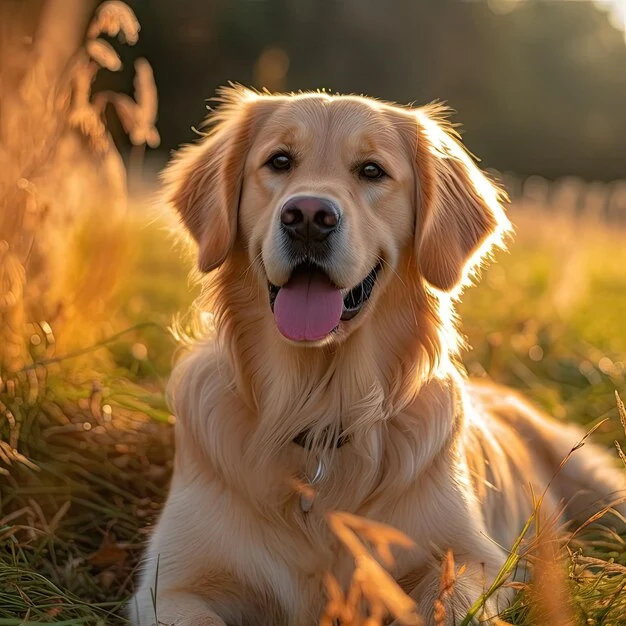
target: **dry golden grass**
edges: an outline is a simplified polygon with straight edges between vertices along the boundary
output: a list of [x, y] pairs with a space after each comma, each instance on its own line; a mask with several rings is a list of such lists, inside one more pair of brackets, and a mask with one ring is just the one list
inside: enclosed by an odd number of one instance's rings
[[[37, 5], [6, 4], [2, 9], [2, 19], [15, 27], [2, 32], [0, 67], [0, 206], [0, 276], [4, 288], [0, 311], [2, 317], [3, 365], [8, 369], [18, 369], [29, 357], [25, 344], [35, 334], [29, 325], [43, 319], [53, 327], [58, 348], [70, 350], [95, 340], [108, 317], [120, 270], [129, 263], [130, 246], [126, 238], [126, 171], [105, 124], [104, 108], [109, 101], [116, 107], [135, 145], [158, 145], [159, 137], [154, 125], [157, 108], [157, 95], [151, 68], [144, 58], [136, 62], [135, 100], [120, 94], [92, 94], [91, 87], [97, 73], [103, 68], [117, 72], [122, 63], [111, 45], [96, 37], [102, 32], [120, 36], [131, 45], [137, 41], [139, 25], [131, 9], [121, 2], [106, 2], [99, 6], [90, 25], [80, 22], [89, 15], [91, 4], [87, 1], [68, 18], [57, 0], [50, 0], [37, 12]], [[81, 28], [89, 31], [85, 40], [80, 40]], [[23, 39], [31, 39], [33, 44], [24, 48]]]
[[[390, 574], [383, 567], [363, 542], [368, 543], [385, 566], [390, 568], [395, 564], [391, 549], [393, 545], [408, 548], [413, 546], [413, 542], [394, 528], [343, 512], [336, 512], [328, 515], [328, 524], [333, 532], [355, 559], [355, 568], [349, 588], [345, 594], [335, 577], [329, 572], [326, 577], [326, 584], [329, 600], [319, 626], [332, 626], [337, 623], [347, 626], [380, 626], [389, 615], [400, 624], [408, 626], [419, 626], [423, 623], [418, 614], [415, 602], [407, 596]], [[367, 605], [367, 615], [363, 612]]]
[[531, 616], [535, 624], [549, 626], [574, 626], [577, 622], [574, 616], [572, 596], [568, 581], [567, 562], [567, 554], [565, 550], [563, 538], [559, 536], [554, 527], [554, 522], [548, 521], [543, 526], [538, 524], [538, 533], [535, 546], [528, 557], [532, 564], [533, 579], [528, 589], [531, 607]]
[[[626, 433], [626, 408], [617, 391], [615, 393], [620, 420], [620, 421], [625, 433]], [[626, 468], [626, 455], [623, 450], [619, 442], [616, 439], [614, 443], [620, 457]]]
[[[605, 599], [600, 599], [603, 613], [617, 615], [626, 603], [624, 592], [626, 585], [626, 566], [597, 558], [585, 556], [579, 551], [571, 553], [568, 548], [574, 537], [588, 526], [599, 521], [611, 510], [610, 505], [589, 519], [572, 533], [558, 527], [560, 511], [545, 517], [542, 507], [545, 492], [537, 498], [533, 512], [513, 547], [494, 583], [473, 606], [460, 626], [467, 626], [480, 617], [485, 601], [502, 586], [512, 586], [523, 592], [524, 622], [515, 622], [537, 626], [574, 626], [580, 623], [581, 605], [576, 593], [586, 586], [580, 583], [586, 568], [596, 568], [590, 584], [599, 585], [605, 576], [612, 583], [610, 592]], [[413, 542], [395, 529], [347, 513], [337, 512], [328, 516], [329, 527], [354, 557], [355, 567], [351, 583], [345, 593], [334, 576], [329, 573], [326, 580], [328, 603], [319, 626], [383, 626], [389, 616], [398, 624], [422, 624], [416, 604], [382, 566], [393, 567], [395, 561], [390, 547], [413, 548]], [[457, 569], [452, 551], [448, 550], [442, 559], [439, 596], [432, 608], [435, 626], [449, 626], [451, 617], [446, 612], [446, 601], [454, 595], [456, 579], [464, 574], [464, 565]], [[521, 564], [530, 568], [531, 580], [527, 583], [512, 583], [512, 575]], [[561, 463], [561, 469], [599, 426], [588, 432]], [[626, 423], [623, 405], [617, 395], [620, 417], [626, 436]], [[513, 623], [497, 616], [495, 626], [509, 626]], [[529, 539], [526, 534], [533, 525], [536, 535]], [[579, 580], [579, 589], [571, 583]], [[596, 620], [588, 619], [586, 623], [595, 624]]]
[[[191, 302], [184, 268], [163, 232], [136, 222], [126, 213], [126, 174], [103, 120], [103, 109], [111, 103], [135, 147], [132, 156], [134, 175], [140, 176], [144, 146], [158, 146], [156, 86], [149, 63], [137, 59], [134, 100], [122, 94], [91, 93], [93, 79], [103, 67], [118, 70], [122, 63], [113, 48], [99, 38], [103, 33], [134, 45], [140, 29], [133, 12], [121, 1], [104, 2], [90, 24], [64, 19], [63, 0], [53, 0], [39, 32], [24, 2], [0, 6], [0, 503], [0, 626], [20, 626], [26, 621], [73, 626], [123, 622], [118, 607], [131, 594], [137, 560], [147, 532], [164, 499], [171, 463], [171, 420], [161, 392], [175, 345], [164, 326]], [[468, 291], [463, 308], [464, 327], [476, 349], [465, 358], [472, 375], [491, 377], [523, 390], [556, 416], [588, 421], [619, 416], [626, 432], [626, 410], [614, 388], [623, 388], [626, 369], [626, 284], [623, 222], [626, 215], [625, 183], [586, 186], [572, 179], [554, 184], [533, 177], [525, 182], [514, 215], [521, 231], [511, 255], [486, 273], [483, 287]], [[522, 558], [531, 562], [533, 578], [500, 622], [523, 625], [618, 624], [626, 612], [626, 544], [621, 537], [586, 527], [562, 539], [547, 519], [533, 540], [515, 546], [495, 586], [510, 584], [510, 576]], [[421, 624], [418, 609], [390, 574], [394, 550], [410, 549], [411, 542], [398, 531], [339, 511], [329, 516], [330, 527], [355, 560], [354, 576], [345, 590], [330, 571], [327, 578], [328, 602], [322, 625], [379, 626], [390, 618], [404, 624]], [[447, 624], [446, 605], [464, 568], [447, 552], [441, 564], [440, 595], [434, 608], [437, 626]], [[617, 418], [601, 423], [596, 434], [615, 446], [626, 465]], [[462, 624], [480, 614], [481, 599]], [[576, 542], [583, 534], [587, 542], [583, 553]], [[138, 256], [128, 256], [130, 238]], [[22, 37], [30, 37], [35, 45], [24, 47]], [[615, 263], [605, 263], [608, 249]]]
[[[112, 340], [102, 348], [113, 362], [99, 363], [86, 353], [81, 369], [68, 368], [50, 333], [38, 328], [39, 346], [30, 345], [31, 358], [42, 364], [3, 381], [0, 391], [0, 432], [4, 443], [0, 459], [5, 481], [0, 487], [0, 538], [6, 548], [0, 559], [0, 617], [17, 626], [27, 614], [40, 620], [95, 624], [117, 610], [132, 588], [133, 574], [149, 518], [153, 518], [163, 500], [171, 459], [171, 433], [160, 389], [161, 377], [167, 373], [174, 342], [154, 324], [166, 326], [172, 313], [185, 308], [191, 300], [185, 278], [186, 267], [178, 261], [162, 226], [151, 229], [129, 219], [126, 226], [138, 250], [121, 289], [122, 307], [111, 322]], [[510, 300], [495, 299], [491, 292], [501, 293], [501, 285], [487, 274], [483, 286], [476, 290], [468, 319], [507, 331], [507, 323], [513, 323], [512, 339], [481, 346], [493, 352], [480, 360], [497, 378], [506, 380], [542, 401], [545, 385], [552, 385], [551, 378], [568, 377], [558, 387], [584, 394], [583, 413], [576, 413], [577, 396], [563, 396], [558, 402], [582, 420], [612, 411], [613, 419], [601, 424], [596, 432], [608, 443], [620, 438], [613, 390], [622, 380], [618, 364], [622, 353], [582, 343], [563, 344], [537, 334], [544, 323], [552, 329], [561, 323], [540, 295], [551, 291], [562, 278], [542, 279], [540, 290], [525, 283], [554, 267], [567, 242], [538, 242], [535, 217], [519, 234], [521, 249], [499, 260], [529, 302], [520, 307], [517, 289], [510, 290]], [[539, 585], [523, 585], [518, 603], [501, 617], [503, 624], [549, 624], [535, 614], [557, 609], [541, 593], [547, 586], [542, 580], [557, 580], [559, 594], [569, 594], [576, 620], [582, 613], [599, 625], [626, 608], [626, 598], [621, 582], [626, 561], [626, 550], [622, 539], [586, 528], [579, 533], [589, 540], [582, 556], [578, 551], [578, 534], [568, 545], [571, 556], [550, 539], [534, 559]], [[412, 621], [418, 613], [387, 572], [394, 550], [408, 549], [410, 543], [394, 530], [341, 514], [330, 519], [346, 548], [358, 559], [354, 578], [345, 590], [330, 575], [328, 579], [330, 601], [325, 620], [340, 619], [343, 624], [382, 624], [385, 615]], [[444, 624], [446, 599], [452, 596], [463, 566], [447, 555], [442, 565], [438, 621]], [[508, 577], [522, 557], [532, 561], [537, 537], [516, 547], [499, 584], [509, 584]], [[577, 306], [602, 296], [585, 258], [588, 286]], [[612, 364], [590, 381], [586, 360], [597, 362], [610, 358]], [[566, 576], [562, 567], [543, 569], [553, 551], [565, 558]], [[524, 309], [537, 312], [535, 326], [522, 325]], [[545, 354], [538, 362], [528, 355], [539, 344]], [[125, 328], [143, 323], [153, 324], [124, 333]], [[475, 351], [467, 357], [470, 367], [478, 357]], [[606, 244], [602, 244], [586, 241], [592, 251]], [[606, 337], [619, 340], [619, 333], [607, 332]], [[563, 312], [577, 319], [574, 308]], [[605, 237], [600, 226], [594, 236]]]

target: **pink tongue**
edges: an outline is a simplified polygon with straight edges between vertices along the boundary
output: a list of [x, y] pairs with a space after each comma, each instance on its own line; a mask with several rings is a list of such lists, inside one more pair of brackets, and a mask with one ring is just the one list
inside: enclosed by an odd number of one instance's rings
[[291, 277], [288, 283], [279, 290], [274, 303], [274, 316], [279, 331], [287, 338], [296, 341], [312, 341], [320, 339], [328, 335], [339, 323], [343, 308], [343, 299], [341, 293], [321, 271], [307, 271], [298, 273]]

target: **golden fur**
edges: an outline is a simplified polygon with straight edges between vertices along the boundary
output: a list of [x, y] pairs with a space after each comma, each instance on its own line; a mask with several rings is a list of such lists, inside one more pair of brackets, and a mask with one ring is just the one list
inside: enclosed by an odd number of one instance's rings
[[[176, 460], [169, 498], [148, 549], [140, 586], [128, 610], [135, 625], [176, 624], [187, 626], [313, 626], [324, 608], [323, 574], [329, 571], [346, 584], [354, 564], [327, 529], [325, 513], [339, 509], [391, 524], [415, 540], [416, 549], [399, 551], [393, 576], [416, 583], [410, 591], [429, 625], [439, 588], [437, 560], [449, 547], [466, 567], [448, 607], [448, 619], [459, 620], [500, 568], [511, 545], [532, 510], [531, 489], [541, 494], [562, 460], [584, 433], [542, 416], [506, 389], [467, 382], [456, 359], [459, 342], [452, 320], [452, 300], [472, 272], [509, 229], [498, 192], [475, 165], [443, 119], [441, 107], [401, 108], [369, 99], [313, 93], [271, 96], [233, 87], [225, 90], [211, 130], [200, 143], [182, 149], [165, 172], [166, 194], [199, 246], [199, 266], [209, 275], [204, 306], [213, 313], [214, 332], [175, 368], [170, 387], [176, 425]], [[327, 270], [336, 286], [347, 289], [360, 282], [379, 258], [384, 267], [365, 309], [324, 340], [297, 345], [279, 335], [268, 303], [267, 282], [284, 285], [292, 270], [278, 244], [276, 210], [286, 198], [301, 193], [331, 196], [342, 208], [346, 225]], [[569, 501], [568, 517], [591, 513], [590, 506], [626, 487], [604, 451], [586, 446], [574, 455], [550, 490], [546, 505], [552, 508]], [[328, 468], [309, 513], [302, 510], [297, 486], [322, 454]], [[295, 152], [298, 165], [287, 175], [278, 175], [264, 166], [277, 147]], [[354, 165], [375, 157], [391, 176], [380, 183], [363, 182], [354, 172]], [[329, 430], [335, 436], [350, 434], [350, 442], [338, 449], [325, 447]], [[505, 592], [489, 601], [486, 612], [494, 616], [509, 599]], [[310, 451], [291, 441], [308, 429]]]

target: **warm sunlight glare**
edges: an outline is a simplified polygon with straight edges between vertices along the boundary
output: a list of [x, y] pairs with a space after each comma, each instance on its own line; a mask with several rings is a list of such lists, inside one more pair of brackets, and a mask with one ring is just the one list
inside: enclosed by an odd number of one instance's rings
[[[612, 24], [617, 28], [626, 32], [626, 0], [593, 0], [595, 4], [609, 12], [609, 18]], [[510, 13], [520, 6], [524, 0], [488, 0], [488, 4], [494, 13], [501, 14]], [[590, 0], [562, 0], [566, 2], [586, 2]]]

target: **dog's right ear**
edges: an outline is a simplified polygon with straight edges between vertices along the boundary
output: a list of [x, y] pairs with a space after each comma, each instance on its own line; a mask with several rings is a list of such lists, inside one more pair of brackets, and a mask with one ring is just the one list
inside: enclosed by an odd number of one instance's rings
[[220, 95], [221, 107], [208, 119], [212, 128], [200, 143], [185, 146], [178, 151], [162, 175], [165, 188], [166, 199], [178, 212], [184, 225], [198, 244], [199, 252], [198, 268], [203, 272], [209, 272], [221, 265], [230, 253], [236, 238], [239, 202], [243, 180], [244, 166], [256, 117], [255, 112], [262, 97], [249, 90], [239, 87], [231, 87], [223, 90]]

